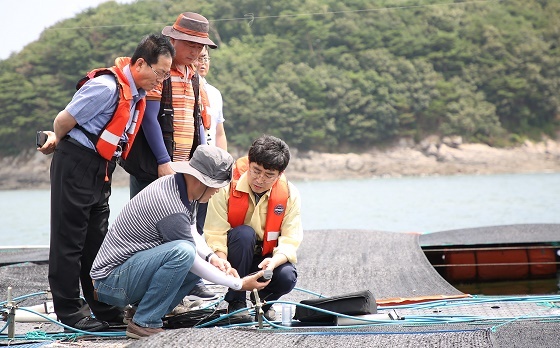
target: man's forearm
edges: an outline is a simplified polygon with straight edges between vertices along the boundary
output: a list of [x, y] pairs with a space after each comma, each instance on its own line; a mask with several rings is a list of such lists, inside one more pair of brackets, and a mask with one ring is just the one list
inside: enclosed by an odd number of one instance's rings
[[227, 256], [224, 252], [220, 251], [215, 251], [215, 254], [219, 257], [223, 259], [227, 260]]
[[142, 122], [142, 130], [144, 133], [147, 142], [159, 165], [167, 163], [171, 160], [164, 143], [161, 127], [157, 119], [160, 106], [160, 101], [148, 101], [144, 118]]
[[55, 118], [53, 125], [53, 129], [56, 136], [56, 143], [57, 143], [68, 134], [68, 133], [77, 123], [72, 115], [66, 110], [62, 110]]

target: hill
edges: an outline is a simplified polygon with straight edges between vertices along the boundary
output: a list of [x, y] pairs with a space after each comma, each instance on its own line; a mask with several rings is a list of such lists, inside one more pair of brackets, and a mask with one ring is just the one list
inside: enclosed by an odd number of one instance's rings
[[560, 68], [560, 2], [547, 0], [384, 0], [373, 2], [365, 0], [279, 0], [272, 2], [249, 0], [217, 0], [210, 2], [187, 0], [140, 0], [129, 4], [107, 2], [46, 29], [38, 40], [0, 63], [0, 156], [17, 155], [25, 151], [36, 130], [51, 128], [54, 117], [70, 101], [77, 80], [92, 69], [113, 64], [115, 57], [131, 54], [141, 37], [173, 23], [180, 12], [190, 11], [200, 12], [210, 20], [212, 37], [220, 48], [211, 52], [212, 66], [208, 79], [224, 96], [225, 127], [231, 147], [247, 148], [258, 135], [266, 133], [281, 137], [294, 149], [327, 153], [364, 153], [375, 147], [386, 147], [402, 138], [410, 138], [418, 142], [429, 135], [460, 136], [467, 142], [500, 147], [523, 144], [527, 138], [539, 142], [542, 135], [554, 138], [560, 122]]

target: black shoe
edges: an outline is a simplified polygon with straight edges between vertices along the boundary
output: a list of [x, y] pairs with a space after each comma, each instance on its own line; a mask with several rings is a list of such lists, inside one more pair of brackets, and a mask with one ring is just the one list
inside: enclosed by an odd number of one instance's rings
[[217, 298], [218, 294], [215, 293], [209, 290], [208, 290], [203, 281], [201, 281], [197, 283], [186, 297], [187, 299], [191, 301], [202, 300], [212, 300]]
[[[89, 316], [81, 319], [73, 325], [69, 325], [76, 329], [84, 331], [93, 332], [104, 331], [109, 328], [109, 324], [105, 321], [103, 321]], [[71, 332], [73, 331], [65, 328], [65, 332]]]
[[241, 311], [230, 316], [229, 318], [230, 324], [239, 323], [244, 323], [253, 322], [253, 318], [248, 313], [248, 308], [245, 300], [233, 300], [228, 303], [228, 314], [233, 313], [241, 309], [245, 309], [245, 311]]
[[121, 313], [112, 319], [111, 320], [107, 320], [108, 325], [109, 323], [110, 328], [125, 328], [128, 323], [128, 322], [124, 320], [127, 320], [127, 318], [125, 318], [126, 313], [122, 312], [124, 313]]

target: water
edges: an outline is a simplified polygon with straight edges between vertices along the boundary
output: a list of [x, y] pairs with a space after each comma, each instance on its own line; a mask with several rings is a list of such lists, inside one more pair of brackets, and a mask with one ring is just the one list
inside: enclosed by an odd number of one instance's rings
[[[464, 228], [525, 223], [560, 223], [560, 173], [545, 174], [513, 174], [509, 175], [420, 177], [353, 180], [295, 182], [302, 196], [302, 217], [304, 229], [369, 229], [383, 231], [406, 232], [414, 231], [426, 233]], [[49, 233], [50, 190], [18, 190], [14, 191], [0, 191], [0, 245], [48, 245]], [[116, 187], [110, 199], [112, 221], [128, 200], [128, 187]]]

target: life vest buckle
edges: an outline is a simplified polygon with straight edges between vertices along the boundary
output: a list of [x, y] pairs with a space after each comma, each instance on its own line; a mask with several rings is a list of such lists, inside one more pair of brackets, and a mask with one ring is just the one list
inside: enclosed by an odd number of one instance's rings
[[127, 149], [128, 147], [128, 142], [123, 141], [119, 141], [119, 142], [117, 145], [115, 153], [119, 155], [117, 156], [121, 156]]

